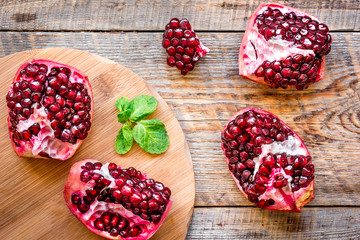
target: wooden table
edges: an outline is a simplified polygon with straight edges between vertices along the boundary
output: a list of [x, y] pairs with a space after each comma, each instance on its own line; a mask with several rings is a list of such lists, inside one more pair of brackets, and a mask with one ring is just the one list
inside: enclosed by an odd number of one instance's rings
[[[1, 23], [0, 42], [0, 56], [34, 48], [61, 47], [75, 48], [95, 53], [115, 61], [131, 69], [153, 86], [172, 108], [184, 131], [192, 154], [196, 183], [196, 197], [195, 208], [187, 239], [360, 239], [360, 233], [360, 88], [360, 9], [358, 0], [332, 1], [328, 0], [282, 1], [293, 7], [298, 7], [316, 16], [328, 25], [334, 39], [331, 52], [327, 57], [325, 79], [303, 91], [273, 89], [248, 81], [238, 76], [238, 49], [250, 15], [262, 1], [228, 0], [201, 0], [195, 1], [177, 0], [54, 0], [0, 0], [0, 19]], [[268, 211], [254, 208], [239, 192], [228, 171], [220, 146], [220, 133], [224, 124], [237, 110], [251, 106], [270, 111], [280, 117], [302, 137], [311, 152], [316, 169], [315, 199], [300, 214]], [[166, 65], [166, 55], [161, 43], [164, 26], [173, 17], [188, 17], [203, 43], [212, 50], [196, 67], [195, 71], [184, 77], [177, 70]], [[0, 227], [6, 227], [6, 222], [1, 222]], [[51, 239], [50, 235], [42, 239]]]

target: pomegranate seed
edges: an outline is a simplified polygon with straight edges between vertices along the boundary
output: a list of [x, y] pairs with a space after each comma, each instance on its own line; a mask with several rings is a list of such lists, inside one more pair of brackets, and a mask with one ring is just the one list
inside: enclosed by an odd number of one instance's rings
[[95, 164], [94, 162], [94, 167], [96, 170], [100, 170], [102, 166], [102, 163], [98, 162], [96, 162]]
[[94, 227], [98, 230], [103, 230], [104, 228], [104, 226], [103, 221], [102, 223], [100, 219], [96, 219], [94, 222]]
[[130, 229], [129, 234], [129, 236], [134, 237], [135, 237], [141, 234], [142, 231], [140, 227], [138, 226], [134, 226], [134, 227]]
[[174, 57], [173, 56], [169, 56], [168, 55], [167, 60], [168, 65], [172, 67], [175, 66], [175, 62], [176, 62]]
[[264, 200], [262, 200], [257, 203], [257, 207], [262, 208], [267, 208], [265, 207], [269, 206], [269, 202]]
[[254, 169], [255, 165], [254, 161], [249, 159], [249, 160], [246, 161], [245, 164], [249, 169]]
[[251, 174], [251, 172], [247, 170], [244, 170], [241, 175], [241, 178], [243, 181], [247, 181], [249, 178]]
[[171, 29], [175, 29], [179, 27], [179, 19], [175, 18], [174, 18], [170, 20], [169, 24]]
[[71, 132], [67, 129], [64, 129], [61, 134], [61, 139], [64, 141], [69, 140], [71, 136]]
[[49, 77], [49, 79], [48, 83], [51, 88], [56, 90], [60, 88], [61, 84], [59, 80], [54, 76], [50, 76], [52, 77]]
[[42, 92], [43, 88], [43, 86], [40, 82], [36, 81], [34, 81], [30, 83], [29, 86], [32, 91], [37, 92]]
[[119, 235], [119, 231], [115, 228], [112, 228], [110, 232], [110, 235], [115, 237]]
[[29, 141], [32, 135], [30, 131], [28, 130], [26, 130], [21, 133], [23, 141], [24, 140], [25, 141]]
[[121, 191], [122, 194], [126, 196], [130, 196], [134, 193], [134, 189], [131, 187], [127, 185], [123, 185], [125, 186], [122, 186]]
[[264, 163], [263, 163], [266, 168], [273, 168], [275, 165], [275, 159], [272, 155], [268, 155], [265, 159]]
[[29, 64], [31, 65], [28, 65], [25, 69], [27, 75], [31, 77], [35, 76], [38, 72], [39, 70], [39, 66], [34, 64]]
[[110, 163], [108, 166], [109, 171], [111, 171], [117, 169], [117, 165], [113, 163]]
[[29, 83], [25, 80], [24, 80], [20, 82], [20, 90], [24, 90], [28, 88], [29, 87]]
[[60, 111], [61, 108], [59, 104], [57, 103], [55, 103], [49, 106], [49, 110], [54, 113], [58, 113], [56, 112]]
[[268, 181], [269, 179], [267, 177], [263, 176], [260, 175], [256, 180], [256, 183], [263, 185], [265, 185]]
[[90, 206], [88, 204], [84, 203], [82, 204], [78, 204], [78, 206], [77, 206], [80, 212], [83, 213], [87, 212], [89, 210]]
[[281, 188], [287, 185], [287, 180], [282, 176], [278, 176], [275, 181], [274, 186], [276, 188]]
[[79, 195], [75, 194], [73, 194], [71, 198], [72, 203], [76, 205], [80, 202], [81, 202], [81, 197], [80, 199]]
[[34, 124], [29, 128], [32, 134], [36, 136], [40, 131], [40, 125], [37, 123]]

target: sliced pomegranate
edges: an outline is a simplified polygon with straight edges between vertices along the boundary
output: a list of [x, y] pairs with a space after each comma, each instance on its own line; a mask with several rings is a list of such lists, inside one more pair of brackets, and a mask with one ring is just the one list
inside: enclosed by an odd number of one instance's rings
[[93, 113], [93, 99], [91, 87], [87, 77], [81, 72], [73, 67], [47, 60], [40, 59], [31, 61], [22, 65], [17, 72], [10, 89], [6, 97], [7, 105], [9, 109], [8, 125], [10, 137], [15, 151], [19, 156], [30, 157], [40, 157], [53, 158], [65, 160], [71, 157], [79, 147], [87, 135], [91, 125]]
[[170, 199], [171, 191], [161, 183], [152, 179], [148, 179], [144, 174], [134, 168], [123, 169], [113, 163], [109, 163], [103, 164], [93, 159], [86, 159], [74, 164], [71, 169], [63, 192], [66, 203], [71, 212], [90, 230], [94, 233], [108, 239], [149, 239], [157, 230], [163, 222], [172, 204], [172, 200]]
[[327, 26], [314, 17], [304, 12], [279, 4], [269, 3], [260, 5], [250, 19], [240, 47], [239, 56], [239, 74], [244, 77], [259, 83], [268, 85], [274, 88], [283, 87], [281, 88], [294, 87], [299, 90], [305, 89], [311, 84], [316, 82], [322, 79], [324, 74], [325, 56], [330, 52], [332, 39]]
[[188, 72], [193, 70], [196, 63], [204, 56], [209, 52], [209, 49], [203, 45], [196, 35], [189, 22], [186, 18], [180, 20], [174, 17], [166, 26], [165, 33], [164, 31], [162, 45], [166, 50], [168, 55], [167, 60], [168, 65], [172, 67], [176, 66], [181, 72], [181, 74], [186, 75]]
[[253, 108], [248, 108], [240, 111], [233, 117], [229, 121], [224, 128], [222, 135], [222, 148], [224, 152], [229, 169], [239, 189], [250, 201], [255, 203], [257, 207], [266, 209], [296, 212], [300, 212], [303, 206], [311, 201], [314, 197], [314, 166], [312, 163], [310, 154], [299, 136], [281, 120], [269, 112]]

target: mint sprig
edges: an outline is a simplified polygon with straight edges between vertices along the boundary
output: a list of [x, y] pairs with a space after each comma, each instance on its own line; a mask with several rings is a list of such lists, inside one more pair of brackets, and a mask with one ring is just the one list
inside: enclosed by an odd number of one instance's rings
[[157, 104], [157, 99], [152, 96], [144, 95], [140, 95], [136, 97], [130, 102], [130, 107], [131, 113], [130, 118], [129, 118], [131, 122], [138, 122], [138, 121], [143, 119], [150, 115], [156, 110]]
[[133, 137], [132, 130], [129, 125], [125, 124], [119, 131], [119, 132], [116, 138], [115, 144], [116, 152], [120, 154], [124, 154], [128, 152], [131, 148], [133, 144]]
[[131, 101], [125, 97], [118, 99], [115, 104], [119, 112], [117, 115], [119, 122], [124, 124], [117, 135], [115, 143], [116, 152], [120, 154], [126, 154], [131, 148], [134, 140], [147, 152], [154, 154], [160, 154], [166, 151], [169, 145], [169, 138], [164, 124], [158, 119], [144, 119], [149, 116], [156, 110], [157, 104], [156, 98], [146, 95], [139, 95]]
[[169, 141], [165, 126], [160, 120], [156, 119], [151, 119], [147, 120], [143, 120], [139, 121], [137, 125], [133, 129], [133, 136], [135, 140], [140, 146], [142, 148], [146, 151], [153, 154], [160, 154], [166, 151], [169, 145]]
[[118, 98], [115, 104], [118, 109], [120, 112], [117, 116], [119, 122], [124, 124], [128, 119], [131, 113], [130, 104], [129, 99], [125, 97], [123, 97], [119, 99]]

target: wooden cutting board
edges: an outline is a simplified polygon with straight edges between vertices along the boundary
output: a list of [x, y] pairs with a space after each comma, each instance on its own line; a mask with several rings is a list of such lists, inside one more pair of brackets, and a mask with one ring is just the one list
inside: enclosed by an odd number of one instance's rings
[[[99, 56], [78, 50], [70, 49], [41, 49], [17, 53], [0, 59], [0, 88], [1, 92], [0, 121], [1, 166], [0, 171], [0, 239], [4, 240], [27, 239], [55, 239], [59, 240], [102, 239], [92, 233], [75, 218], [66, 207], [62, 192], [71, 165], [77, 161], [87, 158], [96, 158], [104, 163], [109, 161], [114, 162], [125, 168], [132, 166], [145, 173], [150, 177], [162, 182], [172, 190], [172, 198], [174, 202], [168, 215], [162, 226], [152, 239], [176, 240], [185, 239], [193, 210], [195, 194], [195, 184], [191, 156], [181, 127], [167, 104], [153, 88], [147, 85], [143, 79], [130, 70], [114, 62]], [[5, 98], [17, 69], [26, 61], [39, 58], [51, 60], [70, 65], [82, 71], [88, 76], [93, 89], [95, 106], [93, 123], [89, 135], [73, 157], [66, 161], [47, 159], [19, 158], [13, 150], [8, 134], [7, 123], [8, 110], [5, 102]], [[120, 155], [115, 152], [115, 138], [121, 126], [117, 121], [115, 102], [117, 98], [125, 96], [131, 99], [140, 94], [152, 95], [158, 99], [158, 108], [149, 118], [159, 118], [165, 125], [169, 135], [170, 143], [169, 149], [162, 155], [152, 155], [145, 152], [136, 143], [126, 155]]]

